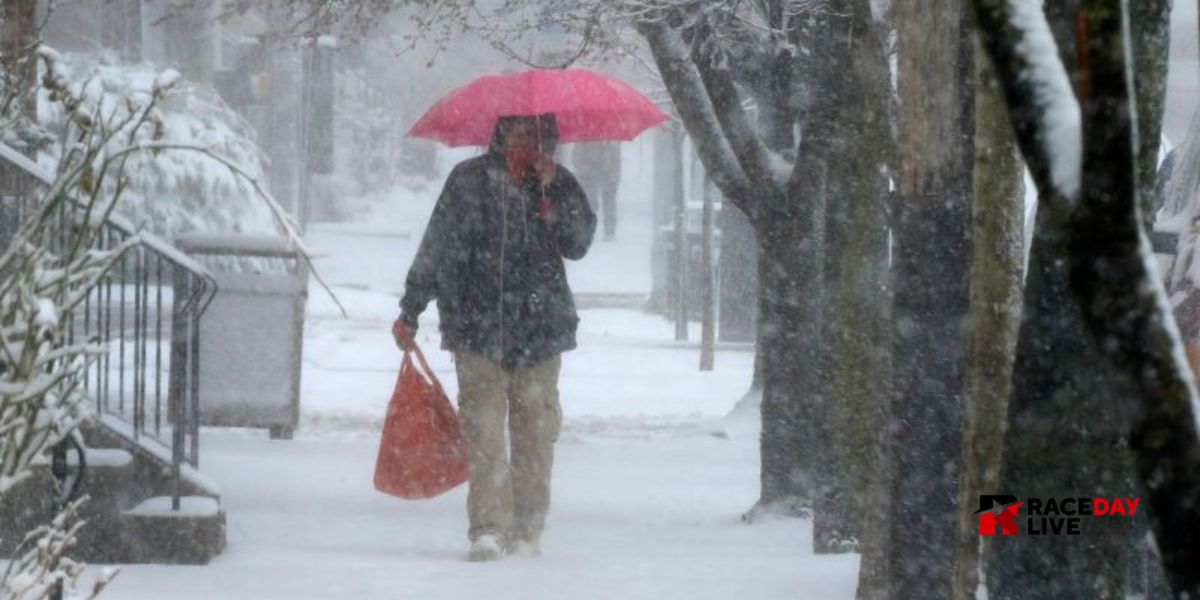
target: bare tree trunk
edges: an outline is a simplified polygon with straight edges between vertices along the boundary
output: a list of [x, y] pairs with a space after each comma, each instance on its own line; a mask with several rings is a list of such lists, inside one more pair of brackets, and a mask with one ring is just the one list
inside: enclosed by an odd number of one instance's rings
[[[1111, 409], [1118, 401], [1112, 381], [1094, 366], [1103, 363], [1102, 351], [1086, 331], [1082, 306], [1070, 296], [1068, 266], [1063, 261], [1065, 236], [1053, 226], [1054, 199], [1039, 187], [1039, 207], [1029, 265], [1008, 416], [1011, 425], [1005, 437], [1000, 490], [1011, 490], [1023, 497], [1108, 496], [1128, 495], [1128, 460], [1121, 424]], [[1128, 528], [1103, 527], [1089, 531], [1089, 544], [1083, 545], [1066, 536], [1023, 536], [997, 544], [987, 559], [988, 588], [994, 597], [1004, 599], [1115, 598], [1123, 595], [1125, 559], [1128, 555]], [[1081, 51], [1075, 44], [1077, 13], [1058, 6], [1051, 24], [1061, 45], [1060, 54], [1078, 90], [1086, 79], [1079, 71]], [[1061, 564], [1081, 565], [1064, 573]], [[1039, 580], [1045, 582], [1031, 590], [1028, 583]]]
[[1129, 4], [1135, 95], [1137, 107], [1138, 189], [1143, 225], [1149, 232], [1154, 224], [1153, 201], [1155, 196], [1167, 78], [1170, 40], [1170, 17], [1172, 0], [1139, 0]]
[[[1179, 534], [1200, 524], [1195, 508], [1200, 497], [1200, 446], [1197, 442], [1194, 381], [1185, 362], [1179, 360], [1178, 337], [1159, 282], [1147, 267], [1148, 253], [1144, 218], [1139, 220], [1140, 194], [1152, 195], [1154, 179], [1149, 175], [1139, 184], [1139, 173], [1154, 173], [1157, 164], [1158, 132], [1161, 126], [1161, 90], [1165, 61], [1166, 35], [1150, 36], [1141, 27], [1166, 31], [1169, 7], [1155, 2], [1141, 3], [1138, 30], [1148, 49], [1125, 48], [1130, 18], [1122, 1], [1084, 0], [1079, 29], [1089, 42], [1079, 54], [1086, 57], [1084, 78], [1091, 83], [1080, 96], [1084, 123], [1084, 160], [1080, 207], [1069, 243], [1072, 289], [1081, 299], [1087, 328], [1116, 370], [1117, 388], [1127, 402], [1124, 416], [1130, 424], [1128, 440], [1149, 501], [1150, 514], [1168, 572], [1178, 597], [1195, 597], [1200, 590], [1200, 576], [1193, 567], [1200, 558], [1200, 540]], [[1147, 114], [1130, 113], [1130, 100], [1139, 86], [1146, 92], [1137, 103]], [[1142, 78], [1131, 90], [1126, 84], [1131, 69]], [[1130, 142], [1139, 139], [1137, 125], [1149, 127], [1136, 148]], [[1142, 55], [1133, 66], [1126, 62], [1130, 52]]]
[[24, 114], [32, 119], [37, 117], [37, 100], [35, 90], [37, 79], [37, 66], [36, 45], [38, 40], [37, 19], [37, 0], [4, 0], [0, 6], [0, 33], [2, 41], [0, 45], [0, 70], [6, 79], [4, 92], [0, 97], [6, 100], [11, 97], [20, 102]]
[[813, 283], [820, 280], [818, 225], [823, 219], [823, 206], [824, 161], [810, 160], [805, 179], [812, 188], [803, 192], [805, 206], [796, 208], [795, 221], [781, 219], [765, 223], [760, 231], [760, 331], [761, 357], [764, 382], [762, 403], [760, 453], [762, 465], [760, 499], [745, 517], [752, 521], [765, 514], [797, 516], [807, 514], [811, 506], [814, 469], [817, 458], [816, 438], [817, 416], [813, 400], [817, 391], [819, 356], [816, 346], [820, 331], [819, 312], [821, 287]]
[[887, 251], [886, 202], [888, 151], [892, 147], [889, 123], [890, 78], [879, 32], [873, 21], [868, 2], [861, 0], [837, 0], [804, 25], [818, 30], [812, 46], [821, 48], [806, 56], [809, 84], [818, 87], [830, 108], [830, 140], [837, 140], [830, 152], [825, 190], [823, 301], [821, 305], [820, 390], [818, 397], [817, 485], [814, 500], [814, 549], [817, 553], [857, 550], [866, 534], [863, 516], [867, 506], [866, 498], [876, 463], [884, 421], [886, 368], [886, 299]]
[[[800, 516], [810, 502], [815, 453], [816, 404], [820, 308], [821, 263], [817, 224], [823, 217], [820, 202], [826, 152], [833, 141], [812, 126], [826, 122], [814, 115], [807, 115], [801, 147], [794, 163], [794, 185], [778, 186], [769, 158], [770, 151], [747, 118], [723, 49], [716, 43], [690, 44], [691, 54], [682, 54], [689, 46], [676, 28], [684, 20], [669, 12], [637, 22], [638, 31], [646, 38], [671, 96], [707, 170], [727, 198], [744, 210], [756, 227], [759, 250], [759, 329], [763, 383], [761, 455], [762, 465], [762, 494], [747, 519], [769, 512]], [[700, 40], [715, 41], [708, 20], [701, 20], [689, 34]]]
[[[958, 517], [957, 488], [967, 355], [966, 320], [969, 306], [971, 145], [974, 67], [963, 2], [957, 0], [900, 3], [898, 21], [898, 83], [901, 167], [896, 215], [894, 262], [894, 341], [890, 421], [891, 516], [889, 523], [890, 595], [894, 598], [950, 599], [954, 585], [953, 568]], [[920, 544], [912, 544], [911, 533], [920, 531]]]
[[[1148, 232], [1152, 231], [1155, 218], [1154, 209], [1158, 186], [1159, 159], [1169, 57], [1171, 0], [1140, 0], [1129, 4], [1135, 93], [1136, 94], [1138, 143], [1137, 170], [1139, 202], [1142, 227]], [[1161, 561], [1148, 542], [1150, 527], [1149, 518], [1143, 513], [1137, 517], [1134, 524], [1131, 542], [1134, 546], [1129, 585], [1129, 592], [1140, 594], [1148, 600], [1163, 597], [1167, 584]]]
[[[758, 128], [767, 147], [784, 155], [795, 151], [794, 127], [797, 117], [792, 83], [795, 58], [787, 45], [779, 45], [762, 69], [741, 69], [736, 73], [740, 82], [754, 97], [759, 108]], [[755, 302], [753, 309], [744, 311], [729, 306], [730, 316], [726, 316], [726, 295], [722, 297], [720, 338], [726, 339], [727, 324], [732, 324], [729, 339], [733, 340], [745, 323], [744, 314], [753, 317], [749, 324], [756, 333], [752, 334], [756, 344], [755, 364], [750, 388], [737, 405], [735, 411], [742, 410], [746, 404], [761, 401], [765, 379], [764, 375], [763, 338], [761, 307], [762, 283], [756, 274], [760, 274], [762, 258], [758, 251], [762, 244], [748, 245], [757, 239], [757, 234], [748, 235], [739, 218], [728, 218], [729, 212], [723, 210], [723, 223], [734, 227], [722, 227], [722, 265], [735, 264], [743, 267], [754, 266], [756, 271], [748, 276], [757, 285], [737, 297]], [[767, 22], [774, 31], [787, 33], [790, 40], [795, 41], [795, 27], [788, 22], [788, 0], [768, 0]], [[723, 270], [722, 281], [740, 279], [746, 277]], [[743, 334], [738, 338], [745, 339], [750, 336]], [[739, 289], [731, 284], [730, 290]]]
[[760, 243], [759, 260], [760, 296], [759, 329], [763, 381], [761, 457], [762, 463], [762, 494], [748, 517], [769, 513], [792, 515], [807, 514], [812, 505], [816, 472], [820, 460], [821, 396], [821, 346], [825, 251], [824, 231], [827, 207], [826, 182], [830, 147], [834, 147], [832, 102], [810, 103], [801, 120], [802, 135], [793, 175], [787, 190], [788, 212], [780, 218], [764, 220], [758, 229]]
[[1024, 259], [1024, 169], [995, 75], [982, 50], [975, 59], [977, 71], [975, 157], [972, 220], [973, 245], [971, 275], [970, 308], [971, 336], [967, 378], [968, 386], [962, 460], [963, 468], [959, 493], [958, 558], [956, 562], [954, 600], [975, 600], [982, 554], [986, 553], [989, 539], [979, 536], [978, 519], [971, 510], [980, 495], [999, 492], [1000, 467], [1021, 308]]

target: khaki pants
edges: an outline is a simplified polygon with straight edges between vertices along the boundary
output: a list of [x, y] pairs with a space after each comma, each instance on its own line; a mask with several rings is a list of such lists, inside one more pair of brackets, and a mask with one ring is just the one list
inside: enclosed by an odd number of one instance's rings
[[468, 494], [469, 536], [472, 541], [485, 534], [495, 535], [511, 544], [520, 541], [538, 542], [549, 506], [554, 443], [558, 436], [562, 419], [557, 386], [561, 365], [560, 355], [528, 368], [505, 369], [489, 359], [477, 354], [461, 352], [455, 355], [459, 389], [459, 410], [469, 448], [469, 490]]

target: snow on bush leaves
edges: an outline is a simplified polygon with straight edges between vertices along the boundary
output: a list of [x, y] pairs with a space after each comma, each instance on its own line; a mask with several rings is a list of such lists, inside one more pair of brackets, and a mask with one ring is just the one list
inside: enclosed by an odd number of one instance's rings
[[[257, 181], [264, 181], [267, 158], [253, 140], [254, 130], [209, 87], [184, 80], [173, 70], [164, 71], [149, 63], [130, 64], [117, 61], [110, 55], [97, 57], [64, 53], [58, 75], [68, 82], [73, 92], [84, 100], [84, 114], [94, 114], [107, 122], [131, 112], [131, 108], [148, 104], [154, 89], [173, 86], [169, 94], [156, 105], [150, 116], [155, 122], [153, 127], [138, 127], [136, 122], [125, 124], [122, 134], [110, 141], [111, 152], [132, 145], [153, 143], [202, 147], [230, 160]], [[162, 151], [131, 153], [123, 165], [121, 213], [135, 223], [144, 223], [148, 230], [170, 241], [176, 234], [192, 231], [231, 233], [277, 233], [277, 227], [267, 207], [258, 198], [249, 181], [201, 152]], [[42, 117], [52, 129], [62, 129], [66, 112], [56, 105]], [[105, 182], [106, 195], [112, 197], [119, 179], [111, 176]]]

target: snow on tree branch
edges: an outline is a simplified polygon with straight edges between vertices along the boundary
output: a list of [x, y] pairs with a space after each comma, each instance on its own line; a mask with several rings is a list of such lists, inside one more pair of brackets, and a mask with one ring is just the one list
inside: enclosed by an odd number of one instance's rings
[[756, 196], [756, 190], [740, 164], [722, 130], [708, 92], [695, 65], [688, 57], [688, 49], [679, 33], [661, 20], [642, 21], [637, 26], [647, 40], [678, 112], [684, 116], [683, 120], [711, 177], [731, 201], [738, 204], [753, 219], [758, 210], [750, 200]]
[[[1023, 113], [1012, 118], [1017, 129], [1030, 128], [1026, 136], [1018, 136], [1024, 152], [1042, 158], [1037, 164], [1030, 164], [1035, 180], [1052, 185], [1063, 200], [1072, 200], [1079, 191], [1082, 165], [1082, 135], [1080, 109], [1065, 69], [1060, 60], [1056, 42], [1038, 0], [996, 0], [976, 3], [981, 29], [998, 32], [984, 40], [994, 61], [1007, 63], [999, 72], [1017, 74], [1016, 78], [1005, 82], [1005, 95], [1012, 111]], [[1035, 139], [1037, 147], [1026, 147]]]

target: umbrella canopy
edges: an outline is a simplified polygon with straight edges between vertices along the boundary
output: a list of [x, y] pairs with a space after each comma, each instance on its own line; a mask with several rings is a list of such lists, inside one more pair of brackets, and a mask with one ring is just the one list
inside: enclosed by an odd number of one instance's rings
[[631, 140], [646, 129], [664, 121], [668, 118], [654, 103], [628, 84], [586, 69], [548, 70], [535, 69], [512, 74], [485, 76], [457, 89], [437, 102], [408, 132], [409, 136], [438, 140], [453, 147], [488, 145], [497, 119], [502, 116], [555, 114], [559, 133], [559, 141], [564, 143], [609, 140]]

